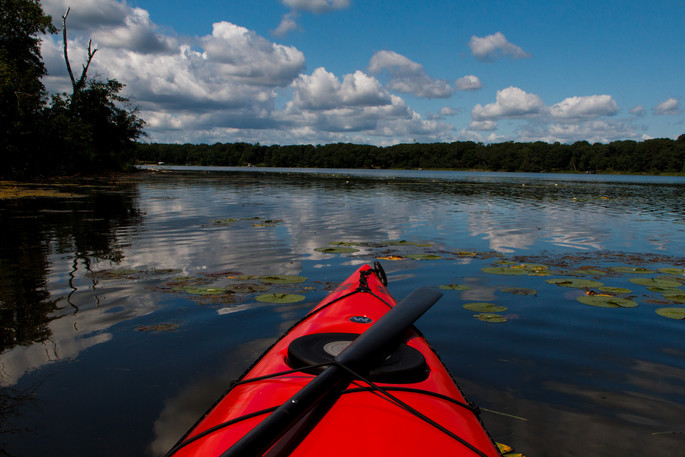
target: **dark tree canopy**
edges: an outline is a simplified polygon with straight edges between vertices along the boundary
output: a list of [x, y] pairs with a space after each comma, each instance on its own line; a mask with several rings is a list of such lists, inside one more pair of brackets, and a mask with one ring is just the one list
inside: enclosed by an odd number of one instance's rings
[[[136, 139], [143, 134], [144, 121], [137, 116], [137, 110], [129, 105], [128, 100], [120, 95], [123, 85], [115, 80], [102, 81], [86, 78], [86, 66], [72, 94], [55, 94], [48, 105], [46, 92], [41, 79], [46, 73], [40, 52], [40, 34], [54, 33], [58, 30], [52, 25], [50, 16], [44, 14], [40, 3], [35, 0], [0, 0], [0, 176], [23, 177], [52, 174], [91, 173], [110, 170], [119, 170], [130, 165]], [[63, 18], [63, 35], [66, 41], [66, 20], [67, 12]], [[88, 62], [92, 61], [95, 51], [88, 50]]]

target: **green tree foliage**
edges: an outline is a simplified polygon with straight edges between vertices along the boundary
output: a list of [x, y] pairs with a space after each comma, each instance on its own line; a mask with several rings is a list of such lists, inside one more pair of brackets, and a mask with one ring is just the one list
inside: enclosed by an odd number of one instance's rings
[[[37, 0], [0, 0], [0, 175], [14, 177], [55, 174], [90, 173], [125, 168], [131, 161], [136, 141], [143, 133], [144, 121], [137, 116], [137, 110], [129, 105], [128, 100], [119, 94], [124, 85], [114, 80], [102, 81], [94, 79], [86, 80], [86, 69], [71, 95], [61, 94], [53, 96], [50, 105], [41, 79], [46, 73], [40, 53], [40, 34], [57, 32]], [[95, 54], [89, 50], [89, 60]], [[63, 22], [66, 28], [66, 13]]]
[[658, 173], [685, 173], [685, 135], [681, 135], [678, 140], [656, 139], [641, 142], [631, 141], [618, 141], [606, 144], [591, 144], [585, 141], [569, 144], [537, 142], [533, 143], [507, 142], [487, 145], [473, 142], [435, 143], [429, 144], [402, 144], [386, 147], [340, 143], [315, 146], [311, 145], [267, 146], [242, 143], [227, 144], [219, 143], [213, 145], [138, 144], [136, 158], [139, 162], [190, 165], [295, 167], [412, 169], [417, 168], [525, 172], [589, 172]]
[[0, 0], [0, 159], [5, 170], [15, 170], [22, 165], [22, 155], [27, 151], [37, 146], [36, 133], [41, 131], [41, 114], [46, 98], [46, 92], [40, 78], [46, 74], [45, 68], [41, 59], [39, 34], [54, 33], [55, 29], [51, 22], [50, 16], [45, 15], [39, 2], [35, 0]]

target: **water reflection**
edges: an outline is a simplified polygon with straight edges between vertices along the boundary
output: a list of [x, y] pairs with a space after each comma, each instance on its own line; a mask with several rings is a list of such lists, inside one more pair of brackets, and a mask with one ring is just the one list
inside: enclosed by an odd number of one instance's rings
[[[393, 292], [398, 299], [420, 285], [464, 283], [472, 289], [447, 296], [424, 324], [430, 338], [472, 397], [485, 406], [529, 418], [527, 426], [505, 418], [487, 418], [496, 436], [531, 455], [551, 455], [551, 449], [571, 445], [552, 425], [560, 423], [575, 435], [585, 433], [594, 436], [588, 446], [558, 454], [612, 455], [603, 432], [631, 442], [625, 431], [663, 430], [649, 404], [668, 409], [664, 419], [675, 421], [685, 401], [679, 393], [683, 348], [677, 321], [665, 322], [645, 303], [632, 310], [599, 310], [575, 302], [578, 291], [559, 288], [534, 277], [489, 277], [480, 270], [502, 255], [518, 259], [541, 257], [550, 263], [601, 266], [630, 258], [642, 259], [658, 251], [677, 256], [685, 247], [685, 179], [607, 181], [602, 178], [557, 176], [394, 172], [251, 172], [192, 172], [140, 174], [115, 183], [80, 183], [81, 199], [0, 201], [0, 237], [13, 242], [0, 246], [1, 386], [37, 396], [40, 412], [19, 414], [5, 425], [20, 430], [36, 423], [39, 440], [14, 439], [7, 449], [18, 454], [67, 453], [67, 426], [87, 431], [93, 446], [81, 455], [90, 455], [127, 432], [128, 439], [117, 448], [123, 454], [163, 453], [199, 415], [268, 344], [357, 265], [400, 250], [387, 240], [427, 241], [430, 247], [403, 246], [400, 253], [427, 252], [442, 255], [446, 260], [386, 262]], [[222, 284], [237, 275], [292, 274], [309, 278], [297, 290], [307, 301], [291, 307], [258, 304], [252, 295], [211, 299], [195, 296], [168, 286], [182, 277]], [[466, 301], [502, 301], [510, 308], [504, 328], [478, 322], [460, 307]], [[359, 242], [358, 253], [333, 255], [314, 250], [337, 241]], [[531, 287], [542, 292], [524, 299], [501, 293], [503, 287]], [[654, 448], [673, 449], [672, 437], [656, 436]], [[109, 415], [93, 415], [93, 405], [108, 404]], [[477, 251], [478, 257], [458, 256], [458, 251]], [[69, 424], [53, 424], [68, 411]], [[631, 285], [626, 278], [615, 278], [618, 286]], [[20, 401], [14, 411], [26, 408]]]

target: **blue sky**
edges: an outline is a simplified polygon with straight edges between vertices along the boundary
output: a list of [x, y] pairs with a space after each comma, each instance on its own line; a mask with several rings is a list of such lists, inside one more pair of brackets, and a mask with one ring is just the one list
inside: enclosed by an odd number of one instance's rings
[[[90, 37], [98, 49], [90, 74], [119, 80], [147, 123], [148, 141], [208, 143], [241, 141], [265, 144], [327, 143], [346, 142], [386, 145], [404, 142], [501, 141], [600, 142], [629, 139], [675, 138], [685, 132], [685, 4], [683, 0], [640, 1], [626, 0], [522, 1], [292, 0], [210, 1], [150, 0], [42, 0], [42, 4], [58, 27], [67, 5], [72, 8], [68, 19], [71, 66], [78, 68]], [[44, 80], [49, 90], [57, 92], [70, 88], [61, 53], [61, 33], [44, 39], [42, 52], [49, 74]]]

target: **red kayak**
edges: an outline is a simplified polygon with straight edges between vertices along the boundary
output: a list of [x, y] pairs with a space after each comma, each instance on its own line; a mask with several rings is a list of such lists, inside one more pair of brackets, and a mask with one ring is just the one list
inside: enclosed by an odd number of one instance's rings
[[420, 288], [397, 304], [385, 287], [387, 280], [380, 264], [376, 262], [373, 269], [366, 265], [360, 268], [282, 337], [245, 373], [167, 455], [176, 457], [197, 456], [207, 457], [306, 456], [348, 457], [355, 456], [500, 456], [499, 452], [480, 421], [476, 407], [466, 401], [453, 379], [425, 339], [412, 325], [442, 294], [436, 289]]

